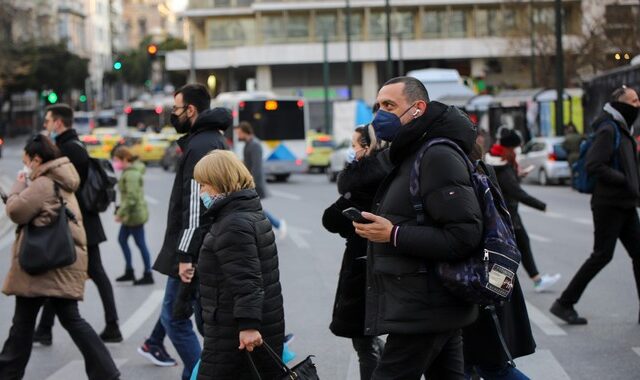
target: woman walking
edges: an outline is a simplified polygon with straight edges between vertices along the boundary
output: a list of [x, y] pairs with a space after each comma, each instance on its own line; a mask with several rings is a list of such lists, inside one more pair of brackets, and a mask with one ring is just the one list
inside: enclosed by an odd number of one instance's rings
[[87, 277], [87, 261], [86, 238], [79, 207], [74, 192], [80, 184], [79, 175], [67, 157], [63, 157], [48, 137], [36, 135], [25, 146], [23, 160], [28, 173], [20, 173], [6, 201], [6, 212], [10, 219], [20, 226], [31, 223], [36, 226], [45, 226], [57, 219], [57, 214], [60, 209], [60, 197], [76, 220], [69, 219], [69, 226], [75, 245], [76, 261], [68, 266], [50, 270], [42, 274], [33, 276], [26, 273], [19, 263], [18, 254], [24, 235], [24, 228], [19, 227], [12, 250], [12, 261], [2, 289], [4, 294], [16, 296], [15, 310], [9, 335], [0, 354], [0, 379], [7, 380], [22, 379], [30, 357], [37, 314], [45, 300], [49, 300], [64, 327], [68, 332], [84, 357], [87, 375], [90, 380], [105, 380], [118, 379], [120, 375], [107, 349], [94, 330], [79, 314], [77, 301], [83, 299], [85, 281]]
[[249, 352], [263, 380], [273, 379], [283, 375], [265, 348], [256, 348], [266, 342], [277, 353], [282, 352], [284, 336], [284, 314], [277, 251], [273, 229], [263, 212], [252, 176], [244, 165], [231, 151], [215, 150], [204, 157], [195, 165], [194, 178], [199, 183], [201, 200], [207, 209], [206, 214], [213, 222], [205, 238], [199, 255], [198, 270], [204, 329], [204, 343], [198, 375], [198, 380], [235, 380], [256, 378], [251, 369], [245, 350]]
[[[121, 223], [118, 240], [124, 255], [126, 265], [124, 274], [115, 280], [119, 282], [132, 281], [134, 285], [146, 285], [154, 283], [151, 269], [150, 254], [146, 244], [144, 225], [148, 220], [149, 216], [147, 205], [144, 195], [144, 181], [145, 165], [124, 146], [120, 146], [113, 152], [114, 167], [122, 169], [122, 174], [118, 182], [118, 188], [120, 192], [120, 203], [115, 216], [116, 221]], [[128, 238], [133, 235], [136, 246], [140, 251], [144, 265], [144, 273], [142, 278], [136, 280], [132, 263], [131, 251], [128, 244]]]
[[332, 321], [329, 328], [337, 336], [350, 338], [359, 359], [361, 380], [369, 380], [378, 362], [384, 346], [383, 342], [379, 337], [364, 336], [366, 269], [367, 240], [356, 234], [352, 222], [342, 214], [342, 210], [353, 207], [370, 213], [377, 188], [390, 169], [384, 162], [385, 153], [380, 152], [374, 132], [366, 127], [357, 127], [353, 135], [348, 164], [338, 177], [337, 181], [340, 198], [323, 212], [323, 225], [329, 232], [337, 233], [346, 240], [346, 244], [334, 304]]

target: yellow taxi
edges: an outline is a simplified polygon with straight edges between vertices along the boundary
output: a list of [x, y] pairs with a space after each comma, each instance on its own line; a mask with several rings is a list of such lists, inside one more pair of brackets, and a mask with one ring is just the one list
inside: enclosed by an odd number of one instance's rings
[[102, 147], [100, 148], [107, 152], [107, 158], [110, 158], [110, 154], [112, 150], [116, 145], [120, 144], [123, 140], [122, 136], [118, 132], [116, 128], [106, 127], [102, 127], [100, 128], [94, 128], [91, 135], [95, 136], [101, 143]]
[[92, 135], [81, 135], [79, 138], [84, 144], [86, 146], [89, 156], [93, 158], [102, 159], [110, 159], [111, 157], [110, 153], [113, 147], [112, 146], [103, 144], [103, 142], [98, 136], [90, 134]]
[[313, 133], [308, 135], [307, 140], [307, 160], [310, 171], [317, 170], [324, 172], [329, 167], [331, 155], [335, 146], [333, 139], [330, 135], [319, 133]]
[[135, 136], [130, 136], [125, 139], [125, 144], [129, 146], [133, 154], [139, 157], [140, 160], [147, 163], [152, 162], [156, 163], [161, 161], [164, 155], [166, 149], [170, 143], [164, 135], [153, 133], [146, 133], [146, 134]]

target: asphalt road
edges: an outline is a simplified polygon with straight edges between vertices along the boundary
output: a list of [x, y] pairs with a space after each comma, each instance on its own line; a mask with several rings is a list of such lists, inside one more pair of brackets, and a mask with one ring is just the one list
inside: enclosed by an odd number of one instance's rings
[[[548, 308], [590, 252], [593, 229], [588, 197], [577, 194], [565, 187], [541, 187], [529, 184], [526, 189], [549, 204], [546, 214], [522, 206], [521, 214], [530, 233], [535, 256], [541, 273], [562, 273], [561, 282], [549, 293], [537, 294], [523, 270], [520, 274], [538, 347], [536, 354], [516, 360], [519, 367], [533, 379], [636, 379], [640, 370], [640, 326], [638, 322], [639, 307], [629, 258], [620, 245], [613, 260], [589, 286], [577, 308], [590, 322], [585, 326], [567, 326], [549, 314]], [[313, 353], [321, 379], [357, 379], [357, 361], [349, 341], [332, 336], [328, 329], [339, 267], [344, 244], [341, 237], [327, 233], [321, 226], [321, 213], [337, 196], [335, 185], [329, 183], [324, 175], [302, 175], [292, 177], [288, 184], [270, 184], [272, 196], [264, 202], [265, 208], [286, 220], [289, 227], [289, 236], [278, 242], [286, 317], [286, 330], [297, 335], [292, 347], [298, 356], [294, 362]], [[156, 368], [136, 353], [136, 349], [150, 332], [157, 318], [165, 279], [160, 275], [155, 275], [156, 285], [140, 287], [113, 283], [122, 329], [126, 339], [122, 344], [108, 345], [112, 355], [120, 367], [123, 379], [179, 379], [180, 367]], [[57, 323], [54, 332], [54, 344], [50, 347], [35, 346], [24, 379], [56, 379], [65, 380], [85, 378], [82, 357], [65, 331]], [[153, 255], [159, 251], [163, 236], [168, 199], [173, 176], [156, 167], [150, 167], [145, 178], [145, 188], [152, 218], [146, 227], [148, 244]], [[110, 241], [101, 245], [102, 257], [106, 270], [112, 279], [123, 273], [124, 261], [116, 239], [118, 227], [107, 211], [101, 216]], [[0, 161], [0, 186], [7, 188], [21, 166], [20, 157], [21, 142], [10, 141]], [[81, 313], [99, 333], [104, 326], [102, 306], [94, 284], [88, 281], [86, 289], [85, 301], [81, 303]], [[14, 298], [0, 295], [0, 340], [5, 341], [10, 325], [14, 303]], [[7, 271], [12, 236], [0, 237], [0, 268]], [[139, 276], [143, 265], [134, 247], [134, 265]], [[178, 357], [167, 339], [167, 348], [174, 357]], [[0, 233], [4, 223], [0, 217]]]

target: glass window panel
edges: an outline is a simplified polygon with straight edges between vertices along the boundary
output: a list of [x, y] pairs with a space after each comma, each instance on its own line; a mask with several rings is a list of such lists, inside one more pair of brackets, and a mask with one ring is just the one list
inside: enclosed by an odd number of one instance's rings
[[246, 7], [251, 6], [254, 2], [254, 0], [236, 0], [237, 6], [242, 7]]
[[254, 19], [246, 19], [214, 19], [209, 21], [208, 38], [209, 46], [212, 47], [226, 46], [238, 44], [255, 44], [255, 24]]
[[303, 40], [309, 37], [309, 33], [308, 25], [309, 23], [309, 17], [306, 15], [289, 15], [288, 19], [287, 28], [287, 37], [291, 40]]
[[369, 29], [369, 39], [375, 39], [384, 38], [386, 35], [386, 14], [380, 10], [375, 12], [371, 12], [370, 16]]
[[268, 43], [271, 42], [283, 42], [285, 38], [284, 17], [280, 15], [276, 16], [262, 16], [262, 32], [264, 41]]
[[403, 38], [413, 38], [414, 32], [414, 21], [413, 12], [405, 11], [401, 12], [394, 12], [391, 19], [392, 23], [392, 31], [396, 34], [402, 34]]
[[220, 7], [229, 7], [231, 4], [231, 0], [215, 0], [215, 6]]
[[360, 13], [356, 13], [355, 14], [353, 10], [351, 11], [350, 20], [351, 20], [350, 25], [350, 29], [352, 39], [360, 39], [362, 38], [363, 30], [363, 15]]
[[426, 11], [422, 20], [422, 31], [423, 35], [427, 38], [438, 38], [442, 37], [443, 33], [443, 29], [444, 21], [446, 17], [446, 11]]
[[512, 9], [506, 9], [503, 13], [503, 22], [504, 30], [507, 31], [511, 31], [515, 29], [516, 27], [516, 11]]
[[317, 14], [316, 17], [316, 25], [315, 34], [318, 41], [322, 40], [326, 31], [329, 40], [334, 40], [336, 36], [337, 30], [337, 18], [336, 14]]
[[449, 29], [448, 32], [448, 37], [453, 38], [460, 38], [466, 36], [466, 16], [465, 11], [461, 10], [455, 10], [451, 12], [448, 22]]

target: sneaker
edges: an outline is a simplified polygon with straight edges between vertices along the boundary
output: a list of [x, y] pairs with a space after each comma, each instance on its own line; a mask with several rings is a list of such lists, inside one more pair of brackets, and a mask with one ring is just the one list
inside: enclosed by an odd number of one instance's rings
[[284, 336], [282, 360], [286, 364], [292, 360], [296, 357], [296, 353], [292, 351], [289, 349], [289, 345], [293, 342], [295, 337], [294, 334], [288, 334]]
[[291, 333], [290, 334], [286, 334], [284, 338], [284, 342], [282, 342], [286, 345], [292, 343], [295, 339], [295, 335]]
[[149, 285], [154, 284], [154, 282], [153, 277], [151, 272], [145, 272], [142, 278], [138, 279], [139, 280], [134, 280], [133, 285]]
[[280, 227], [276, 230], [278, 230], [278, 238], [282, 240], [283, 240], [286, 238], [287, 234], [287, 224], [285, 220], [281, 219], [280, 223]]
[[127, 269], [123, 275], [115, 279], [117, 280], [114, 281], [119, 282], [134, 281], [135, 279], [134, 273], [133, 269]]
[[33, 341], [33, 343], [38, 343], [42, 345], [43, 346], [51, 346], [52, 344], [52, 333], [49, 329], [49, 331], [40, 331], [36, 330], [34, 334]]
[[557, 274], [551, 275], [545, 274], [540, 277], [539, 281], [534, 283], [534, 288], [535, 292], [540, 293], [545, 291], [552, 287], [554, 284], [558, 282], [561, 277], [561, 276], [558, 272]]
[[108, 323], [102, 333], [99, 335], [102, 341], [106, 343], [119, 343], [123, 341], [123, 338], [118, 325], [115, 323]]
[[177, 362], [172, 358], [167, 353], [163, 346], [151, 345], [145, 342], [144, 344], [137, 349], [138, 353], [153, 363], [154, 365], [162, 367], [167, 367], [176, 366]]
[[551, 313], [562, 320], [571, 325], [583, 325], [587, 324], [587, 320], [584, 318], [579, 316], [575, 309], [571, 306], [566, 306], [562, 304], [557, 300], [556, 300], [550, 309]]

